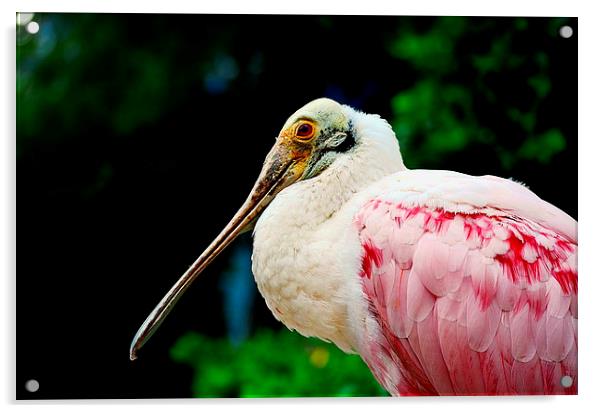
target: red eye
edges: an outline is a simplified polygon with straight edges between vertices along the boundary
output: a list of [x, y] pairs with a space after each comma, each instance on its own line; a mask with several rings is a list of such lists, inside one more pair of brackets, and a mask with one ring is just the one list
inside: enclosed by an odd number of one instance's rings
[[308, 123], [301, 123], [297, 128], [296, 132], [296, 136], [303, 139], [307, 139], [313, 137], [314, 132], [314, 128], [312, 124]]

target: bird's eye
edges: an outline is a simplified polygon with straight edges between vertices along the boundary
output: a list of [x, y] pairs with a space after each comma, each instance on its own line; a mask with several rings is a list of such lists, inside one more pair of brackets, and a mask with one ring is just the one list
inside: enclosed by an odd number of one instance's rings
[[315, 131], [314, 127], [311, 123], [305, 122], [303, 122], [297, 126], [296, 133], [295, 133], [298, 139], [299, 138], [303, 140], [307, 140], [311, 139], [314, 135]]

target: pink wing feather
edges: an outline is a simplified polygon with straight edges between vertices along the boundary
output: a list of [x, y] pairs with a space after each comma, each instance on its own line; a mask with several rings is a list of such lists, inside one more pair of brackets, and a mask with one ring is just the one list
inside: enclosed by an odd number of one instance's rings
[[[407, 206], [402, 203], [375, 198], [368, 202], [354, 218], [364, 248], [360, 275], [365, 295], [378, 328], [362, 355], [381, 384], [393, 394], [403, 395], [412, 394], [470, 395], [487, 394], [575, 394], [577, 390], [577, 294], [576, 241], [535, 221], [508, 212], [501, 215], [488, 215], [484, 213], [453, 213], [441, 208]], [[563, 388], [560, 380], [565, 376], [571, 377], [572, 385]]]

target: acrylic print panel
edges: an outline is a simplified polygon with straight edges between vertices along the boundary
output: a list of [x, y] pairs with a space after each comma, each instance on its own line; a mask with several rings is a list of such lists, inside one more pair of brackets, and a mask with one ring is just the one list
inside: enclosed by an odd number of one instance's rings
[[[21, 13], [17, 23], [17, 154], [19, 198], [17, 393], [18, 399], [441, 395], [577, 393], [576, 147], [577, 19], [432, 17], [58, 14]], [[184, 272], [193, 275], [204, 269], [156, 331], [182, 287], [153, 309]]]

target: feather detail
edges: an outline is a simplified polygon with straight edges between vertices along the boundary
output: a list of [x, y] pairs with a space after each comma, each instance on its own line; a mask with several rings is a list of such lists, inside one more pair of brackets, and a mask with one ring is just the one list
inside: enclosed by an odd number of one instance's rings
[[511, 377], [511, 386], [517, 394], [530, 394], [534, 395], [539, 394], [544, 394], [544, 382], [539, 357], [533, 357], [525, 362], [515, 360], [512, 366]]
[[468, 300], [467, 305], [467, 326], [469, 341], [469, 346], [473, 351], [482, 352], [488, 349], [491, 345], [496, 334], [501, 318], [501, 311], [498, 305], [494, 302], [483, 311], [479, 302], [475, 296], [471, 296]]
[[417, 324], [418, 348], [422, 355], [422, 362], [426, 372], [430, 380], [433, 384], [439, 395], [453, 395], [454, 391], [446, 364], [443, 358], [439, 341], [438, 330], [438, 324], [436, 315], [433, 311], [421, 322]]
[[421, 281], [419, 276], [413, 268], [409, 273], [407, 295], [407, 313], [409, 318], [417, 322], [424, 320], [432, 310], [435, 302], [435, 298], [433, 294], [426, 289]]
[[395, 281], [386, 305], [386, 319], [389, 320], [389, 324], [392, 331], [398, 338], [406, 338], [409, 336], [414, 325], [414, 321], [408, 316], [407, 307], [407, 296], [409, 271], [400, 270], [399, 275], [395, 277]]
[[518, 361], [525, 363], [532, 359], [536, 352], [536, 348], [530, 315], [529, 307], [527, 305], [523, 305], [521, 309], [510, 319], [511, 352], [514, 358]]
[[567, 390], [558, 386], [559, 374], [576, 375], [577, 319], [575, 245], [536, 223], [513, 216], [478, 213], [449, 212], [444, 209], [383, 201], [368, 203], [355, 218], [364, 252], [360, 278], [374, 316], [391, 345], [386, 351], [397, 373], [387, 372], [387, 377], [399, 377], [395, 390], [405, 394], [556, 394], [576, 391], [576, 385]]

